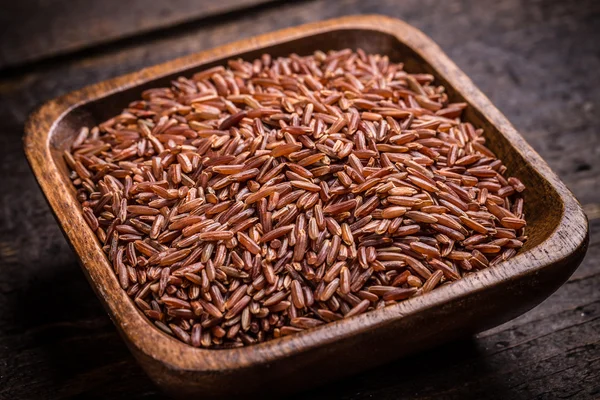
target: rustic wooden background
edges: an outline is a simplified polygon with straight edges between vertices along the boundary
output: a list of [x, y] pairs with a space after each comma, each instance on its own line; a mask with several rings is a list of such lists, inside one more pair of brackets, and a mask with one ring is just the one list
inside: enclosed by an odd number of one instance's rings
[[544, 303], [520, 318], [470, 339], [446, 345], [294, 397], [298, 399], [419, 399], [474, 398], [511, 399], [600, 398], [600, 87], [600, 2], [592, 0], [569, 1], [387, 0], [296, 1], [224, 0], [214, 1], [22, 0], [0, 6], [0, 271], [0, 399], [28, 399], [103, 398], [112, 399], [163, 398], [129, 354], [83, 276], [33, 178], [22, 152], [23, 123], [34, 107], [44, 101], [77, 88], [150, 65], [249, 36], [311, 21], [349, 14], [378, 13], [403, 19], [429, 34], [508, 117], [581, 201], [590, 221], [591, 241], [587, 257], [571, 279]]

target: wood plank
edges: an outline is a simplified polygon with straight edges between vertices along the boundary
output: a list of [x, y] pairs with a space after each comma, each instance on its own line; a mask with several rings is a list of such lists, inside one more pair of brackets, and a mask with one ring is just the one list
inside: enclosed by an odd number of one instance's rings
[[[81, 115], [64, 114], [69, 108], [69, 103], [86, 105], [89, 98], [105, 97], [97, 112], [108, 117], [113, 109], [124, 99], [120, 94], [111, 94], [117, 86], [126, 89], [128, 85], [124, 78], [142, 83], [131, 89], [138, 93], [149, 82], [180, 67], [185, 60], [176, 61], [72, 93], [69, 97], [52, 101], [32, 116], [26, 127], [26, 155], [51, 206], [77, 254], [86, 261], [84, 267], [112, 318], [144, 368], [161, 387], [173, 393], [184, 393], [208, 396], [255, 392], [256, 371], [268, 367], [272, 371], [269, 385], [273, 392], [296, 390], [315, 380], [329, 380], [343, 372], [323, 367], [323, 363], [344, 359], [348, 370], [363, 371], [368, 364], [381, 364], [380, 356], [390, 358], [404, 356], [412, 346], [419, 346], [434, 327], [423, 324], [416, 326], [407, 321], [433, 318], [437, 321], [438, 341], [464, 328], [482, 326], [510, 318], [514, 308], [530, 308], [544, 300], [571, 275], [583, 258], [587, 241], [587, 221], [576, 201], [555, 176], [547, 171], [524, 180], [528, 184], [529, 235], [547, 238], [544, 242], [502, 267], [502, 278], [494, 279], [488, 274], [482, 274], [472, 288], [468, 282], [455, 283], [449, 293], [440, 290], [438, 300], [449, 302], [443, 306], [432, 302], [435, 296], [424, 296], [414, 300], [426, 308], [413, 314], [408, 309], [402, 321], [393, 321], [382, 312], [372, 312], [366, 325], [355, 319], [328, 325], [306, 337], [298, 336], [295, 342], [282, 342], [265, 349], [261, 355], [251, 348], [220, 352], [205, 350], [193, 350], [180, 343], [169, 341], [148, 327], [148, 322], [142, 319], [112, 275], [107, 278], [105, 272], [112, 269], [81, 216], [78, 203], [74, 196], [65, 197], [63, 192], [72, 191], [71, 184], [64, 184], [64, 173], [57, 170], [52, 160], [62, 162], [62, 155], [49, 155], [50, 143], [62, 143], [77, 134]], [[392, 41], [383, 39], [365, 29], [383, 29], [414, 48], [432, 68], [447, 71], [444, 78], [464, 96], [470, 107], [478, 107], [491, 122], [480, 123], [495, 143], [498, 154], [505, 154], [508, 170], [521, 171], [520, 177], [535, 168], [546, 168], [537, 156], [525, 154], [519, 158], [514, 145], [522, 140], [512, 129], [504, 129], [502, 119], [488, 101], [480, 95], [469, 96], [475, 87], [460, 73], [452, 74], [452, 66], [429, 39], [420, 39], [417, 31], [398, 21], [382, 17], [360, 17], [340, 19], [267, 34], [218, 48], [199, 57], [211, 60], [235, 49], [236, 57], [278, 40], [288, 45], [274, 46], [273, 53], [298, 51], [314, 44], [315, 32], [331, 31], [330, 35], [320, 41], [322, 47], [335, 46], [332, 42], [340, 29], [362, 29], [359, 37], [346, 31], [343, 45], [348, 46], [375, 40], [375, 51], [392, 55], [397, 51]], [[353, 330], [356, 341], [351, 348], [340, 341], [327, 345], [327, 356], [313, 344], [325, 339], [337, 341]], [[383, 351], [379, 344], [391, 334], [403, 337], [404, 346], [391, 347]], [[480, 312], [459, 311], [474, 299], [485, 305]], [[165, 369], [165, 364], [169, 369], [184, 368], [188, 371], [186, 381], [181, 381], [180, 374]], [[540, 221], [539, 216], [548, 203], [557, 205]], [[252, 371], [230, 371], [249, 362]], [[571, 210], [571, 215], [561, 218], [561, 207]], [[50, 124], [62, 114], [65, 120], [49, 128]], [[381, 323], [386, 320], [392, 323], [384, 334]], [[208, 374], [205, 369], [212, 365], [222, 365]], [[502, 137], [513, 143], [498, 146]], [[272, 375], [285, 370], [292, 371], [284, 375]], [[533, 268], [541, 258], [544, 265]], [[303, 360], [307, 361], [302, 370], [298, 369]], [[488, 288], [477, 294], [477, 288]], [[496, 289], [505, 288], [501, 294]]]
[[[597, 333], [600, 310], [598, 302], [593, 300], [593, 288], [600, 284], [600, 278], [566, 285], [545, 303], [519, 319], [487, 332], [475, 339], [457, 342], [406, 358], [352, 378], [336, 382], [316, 390], [301, 394], [295, 398], [354, 398], [407, 398], [428, 399], [437, 396], [452, 398], [468, 398], [474, 389], [473, 399], [478, 395], [495, 398], [532, 398], [550, 389], [569, 394], [582, 388], [589, 393], [595, 387], [592, 378], [600, 377], [598, 366], [593, 361], [599, 346]], [[72, 395], [95, 393], [98, 398], [156, 397], [157, 392], [135, 364], [99, 305], [95, 307], [73, 305], [79, 317], [67, 322], [60, 319], [43, 327], [0, 338], [2, 348], [19, 349], [10, 353], [11, 358], [2, 357], [10, 362], [2, 381], [7, 383], [0, 393], [8, 398], [21, 398], [38, 394], [43, 398], [65, 398]], [[44, 390], [53, 383], [52, 373], [58, 369], [67, 383], [55, 396], [43, 395]], [[94, 298], [83, 279], [70, 279], [67, 292]], [[543, 380], [550, 372], [558, 372], [560, 379], [524, 391], [523, 383]], [[567, 386], [561, 385], [561, 369], [569, 367], [568, 374], [589, 382]], [[570, 298], [571, 307], [549, 317], [547, 313], [560, 305], [555, 301], [563, 296]], [[595, 245], [585, 263], [600, 263], [600, 248]], [[42, 282], [54, 283], [55, 277], [47, 276]], [[490, 396], [492, 389], [502, 389], [496, 397]], [[73, 275], [79, 274], [78, 267], [73, 264], [71, 268]], [[38, 365], [32, 364], [31, 360], [50, 360]], [[531, 316], [537, 317], [526, 322], [520, 320]], [[124, 377], [119, 381], [111, 381], [117, 376]], [[55, 300], [47, 306], [53, 306], [61, 300]], [[102, 353], [90, 349], [102, 347]], [[40, 297], [49, 293], [42, 291]]]
[[[598, 2], [499, 2], [410, 0], [400, 3], [389, 0], [378, 0], [365, 4], [356, 0], [334, 2], [316, 1], [298, 5], [290, 4], [225, 23], [188, 27], [162, 37], [86, 54], [82, 60], [59, 60], [0, 80], [0, 171], [4, 193], [0, 201], [0, 398], [161, 398], [125, 348], [81, 273], [26, 165], [21, 148], [22, 122], [37, 103], [76, 88], [179, 56], [251, 35], [315, 19], [362, 12], [375, 12], [403, 18], [431, 35], [517, 127], [584, 204], [600, 204], [597, 129], [600, 124], [599, 89], [595, 74], [600, 68], [600, 61], [593, 47], [600, 39]], [[591, 400], [600, 396], [600, 374], [598, 337], [600, 256], [600, 219], [591, 220], [591, 244], [587, 257], [571, 279], [547, 301], [521, 317], [471, 340], [452, 343], [295, 397], [300, 398], [390, 399], [395, 398], [435, 399], [444, 398], [548, 399], [560, 396]]]
[[0, 26], [2, 26], [3, 45], [0, 49], [0, 69], [70, 52], [113, 41], [187, 23], [203, 23], [224, 14], [247, 9], [257, 8], [275, 0], [221, 0], [217, 1], [173, 0], [165, 2], [157, 2], [142, 0], [133, 0], [125, 2], [114, 0], [93, 1], [85, 0], [56, 0], [52, 1], [34, 0], [6, 2], [0, 15]]

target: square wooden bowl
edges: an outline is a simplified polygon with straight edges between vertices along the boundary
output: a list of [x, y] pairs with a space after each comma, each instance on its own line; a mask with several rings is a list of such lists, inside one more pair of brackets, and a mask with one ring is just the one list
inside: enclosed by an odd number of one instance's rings
[[[168, 392], [181, 397], [193, 394], [209, 397], [235, 397], [255, 392], [283, 394], [317, 385], [331, 379], [363, 370], [444, 341], [484, 330], [522, 314], [541, 302], [565, 282], [582, 260], [588, 244], [588, 223], [578, 202], [542, 159], [515, 130], [507, 120], [439, 48], [423, 33], [401, 21], [380, 16], [356, 16], [305, 25], [255, 37], [175, 60], [87, 87], [48, 102], [32, 114], [26, 125], [25, 151], [34, 173], [64, 233], [79, 257], [84, 272], [133, 354], [154, 381]], [[529, 239], [524, 247], [513, 259], [423, 295], [389, 307], [253, 346], [226, 350], [210, 350], [193, 348], [163, 333], [147, 320], [121, 288], [94, 234], [86, 225], [62, 156], [82, 125], [92, 126], [118, 113], [146, 89], [166, 85], [178, 75], [190, 76], [195, 72], [217, 65], [225, 65], [227, 59], [241, 57], [249, 61], [265, 53], [280, 57], [294, 52], [302, 55], [346, 47], [389, 55], [392, 61], [403, 61], [408, 71], [428, 72], [436, 76], [436, 82], [445, 85], [453, 101], [468, 102], [465, 119], [484, 129], [489, 146], [504, 162], [510, 175], [516, 176], [527, 185], [525, 205]]]

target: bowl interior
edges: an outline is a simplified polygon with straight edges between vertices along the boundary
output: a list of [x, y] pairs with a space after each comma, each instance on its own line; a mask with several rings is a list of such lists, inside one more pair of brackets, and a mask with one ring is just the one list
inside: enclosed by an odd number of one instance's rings
[[[74, 189], [69, 181], [68, 172], [62, 154], [69, 146], [82, 126], [93, 126], [117, 114], [132, 101], [139, 99], [143, 91], [150, 88], [168, 85], [170, 81], [181, 75], [190, 76], [199, 71], [217, 65], [226, 65], [227, 59], [240, 57], [247, 60], [252, 60], [264, 53], [269, 53], [273, 56], [283, 56], [293, 53], [307, 55], [316, 50], [332, 50], [346, 48], [361, 48], [368, 52], [388, 55], [392, 61], [404, 62], [406, 70], [413, 72], [426, 72], [435, 75], [437, 83], [442, 84], [446, 87], [452, 101], [464, 101], [463, 95], [437, 71], [418, 55], [413, 49], [390, 34], [370, 29], [338, 29], [240, 53], [206, 63], [199, 63], [184, 70], [157, 78], [137, 86], [115, 92], [73, 108], [55, 123], [49, 134], [49, 142], [53, 160], [62, 173], [61, 177], [70, 189], [69, 195], [76, 202]], [[476, 107], [469, 106], [466, 111], [464, 117], [476, 126], [484, 129], [489, 148], [501, 158], [508, 169], [508, 174], [519, 178], [527, 187], [524, 206], [528, 224], [528, 233], [529, 238], [521, 252], [524, 252], [540, 244], [550, 236], [560, 221], [563, 207], [559, 194], [552, 186], [512, 145]], [[561, 212], [546, 212], [552, 208]]]

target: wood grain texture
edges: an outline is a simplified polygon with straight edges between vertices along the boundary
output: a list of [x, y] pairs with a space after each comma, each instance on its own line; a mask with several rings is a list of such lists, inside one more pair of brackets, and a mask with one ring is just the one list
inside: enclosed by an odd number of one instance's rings
[[[151, 378], [168, 393], [181, 398], [192, 395], [214, 398], [229, 398], [257, 394], [267, 385], [271, 394], [287, 394], [376, 366], [416, 351], [499, 324], [529, 310], [555, 291], [571, 274], [581, 261], [587, 249], [588, 225], [580, 205], [547, 165], [491, 103], [430, 39], [404, 22], [380, 16], [359, 16], [304, 25], [255, 37], [175, 60], [131, 74], [100, 83], [47, 102], [32, 114], [25, 126], [25, 152], [37, 179], [63, 231], [78, 255], [85, 274], [134, 355]], [[519, 178], [529, 188], [524, 212], [528, 217], [528, 241], [518, 254], [510, 261], [474, 274], [427, 294], [385, 308], [249, 347], [216, 351], [192, 348], [166, 335], [150, 324], [121, 289], [101, 247], [83, 219], [63, 157], [81, 126], [90, 126], [105, 120], [138, 96], [146, 88], [159, 86], [182, 74], [187, 76], [239, 56], [250, 61], [265, 52], [275, 56], [292, 53], [308, 54], [320, 49], [342, 49], [347, 47], [362, 48], [369, 53], [388, 54], [391, 60], [403, 61], [407, 70], [431, 73], [445, 86], [452, 101], [463, 101], [469, 103], [463, 117], [486, 132], [489, 146], [504, 162], [510, 174]], [[394, 340], [394, 345], [382, 345]], [[340, 362], [344, 369], [335, 367]]]
[[[600, 57], [594, 52], [597, 41], [598, 5], [594, 2], [481, 2], [459, 1], [436, 2], [426, 1], [374, 1], [367, 5], [359, 1], [313, 2], [268, 10], [219, 25], [194, 28], [142, 44], [87, 54], [85, 59], [45, 65], [0, 81], [0, 151], [4, 193], [0, 198], [0, 398], [163, 398], [132, 359], [79, 270], [29, 171], [21, 151], [22, 126], [28, 113], [38, 103], [82, 86], [146, 66], [254, 34], [318, 18], [368, 11], [401, 17], [427, 32], [495, 103], [574, 192], [589, 212], [597, 211], [600, 200], [598, 189], [598, 135], [600, 94], [594, 74], [600, 67]], [[600, 391], [599, 339], [597, 327], [600, 278], [600, 221], [590, 213], [592, 235], [588, 255], [573, 277], [543, 304], [519, 318], [466, 342], [456, 342], [320, 388], [295, 398], [442, 398], [551, 399], [560, 397], [595, 399]], [[444, 22], [453, 15], [451, 26]]]
[[4, 3], [0, 21], [2, 27], [3, 45], [0, 49], [0, 69], [14, 66], [48, 57], [52, 57], [94, 46], [184, 24], [200, 24], [210, 18], [219, 18], [220, 15], [260, 6], [276, 0], [221, 0], [217, 1], [195, 0], [173, 0], [161, 2], [151, 2], [144, 0], [130, 0], [125, 2], [118, 0], [93, 1], [89, 0], [25, 0]]

